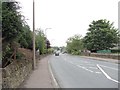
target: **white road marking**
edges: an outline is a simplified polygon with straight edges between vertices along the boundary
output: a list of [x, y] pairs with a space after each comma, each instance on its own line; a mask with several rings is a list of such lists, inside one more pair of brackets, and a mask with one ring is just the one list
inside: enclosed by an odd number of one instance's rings
[[93, 71], [86, 68], [82, 66], [78, 65], [77, 66], [83, 69], [88, 71], [93, 72]]
[[95, 67], [90, 67], [88, 68], [95, 69], [99, 69]]
[[[89, 69], [87, 69], [87, 68], [80, 65], [75, 65], [78, 67], [90, 72], [100, 74], [102, 72], [95, 72]], [[70, 63], [74, 65], [76, 64], [71, 61], [68, 62]], [[95, 69], [99, 69], [94, 67], [93, 67]], [[83, 63], [82, 65], [84, 65]]]
[[97, 64], [97, 66], [101, 71], [108, 79], [113, 81], [117, 83], [120, 83], [120, 82], [111, 78], [101, 67]]
[[91, 62], [83, 61], [85, 63], [89, 63]]
[[92, 64], [82, 64], [74, 63], [77, 65], [81, 65], [82, 66], [86, 65], [92, 67], [90, 66], [95, 66]]
[[101, 72], [100, 72], [96, 72], [94, 73], [101, 74]]
[[98, 66], [102, 66], [110, 69], [117, 70], [118, 70], [118, 69], [106, 66], [98, 64], [100, 65]]
[[59, 87], [59, 86], [53, 74], [50, 64], [49, 60], [48, 63], [49, 70], [50, 72], [54, 82], [57, 88]]
[[86, 70], [91, 72], [95, 72], [86, 68], [83, 68]]
[[[101, 74], [101, 72], [95, 72], [91, 70], [86, 68], [87, 67], [80, 66], [85, 64], [78, 64], [80, 65], [75, 65], [78, 67], [90, 72], [98, 74]], [[86, 61], [82, 61], [85, 63], [89, 63], [86, 65], [92, 65], [94, 64], [90, 64], [90, 63]], [[76, 64], [71, 61], [68, 61], [68, 63], [70, 63], [74, 65]], [[97, 69], [99, 68], [93, 67], [88, 67], [93, 69]], [[62, 58], [66, 61], [67, 61], [66, 58]]]

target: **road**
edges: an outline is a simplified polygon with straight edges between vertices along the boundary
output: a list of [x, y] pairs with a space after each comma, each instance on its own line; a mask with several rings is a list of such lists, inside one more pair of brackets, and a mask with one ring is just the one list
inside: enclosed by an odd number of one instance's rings
[[56, 80], [61, 88], [118, 88], [119, 81], [118, 80], [118, 64], [113, 63], [109, 62], [96, 60], [85, 58], [79, 56], [75, 56], [67, 54], [61, 54], [60, 56], [56, 56], [52, 55], [50, 57], [49, 63], [51, 67], [53, 74], [56, 79]]

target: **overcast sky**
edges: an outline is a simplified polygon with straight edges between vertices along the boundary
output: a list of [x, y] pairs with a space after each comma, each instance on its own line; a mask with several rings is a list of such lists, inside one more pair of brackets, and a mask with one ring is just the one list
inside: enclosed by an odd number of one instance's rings
[[[75, 34], [80, 34], [84, 37], [89, 27], [88, 25], [94, 20], [105, 19], [109, 20], [112, 22], [114, 22], [114, 25], [117, 29], [118, 27], [118, 1], [120, 0], [35, 0], [35, 27], [36, 29], [39, 28], [43, 29], [45, 31], [46, 28], [50, 28], [52, 29], [47, 29], [47, 36], [50, 41], [52, 46], [61, 46], [66, 45], [65, 43], [67, 39]], [[28, 24], [32, 31], [32, 23], [33, 19], [32, 18], [33, 12], [33, 8], [32, 4], [33, 0], [17, 0], [15, 1], [19, 1], [22, 8], [21, 10], [23, 15], [26, 17]]]

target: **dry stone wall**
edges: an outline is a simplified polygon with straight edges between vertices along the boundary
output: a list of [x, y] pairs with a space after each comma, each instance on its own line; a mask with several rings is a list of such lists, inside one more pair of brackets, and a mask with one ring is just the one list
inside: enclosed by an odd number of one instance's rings
[[30, 73], [32, 70], [32, 60], [19, 60], [15, 61], [6, 67], [2, 69], [2, 88], [17, 88], [25, 79]]

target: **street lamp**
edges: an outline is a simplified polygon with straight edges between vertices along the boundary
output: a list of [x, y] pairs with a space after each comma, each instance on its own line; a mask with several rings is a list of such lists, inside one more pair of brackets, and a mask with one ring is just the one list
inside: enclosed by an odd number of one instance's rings
[[46, 31], [49, 29], [53, 29], [51, 28], [46, 28], [45, 31], [45, 35], [47, 39], [47, 36]]

